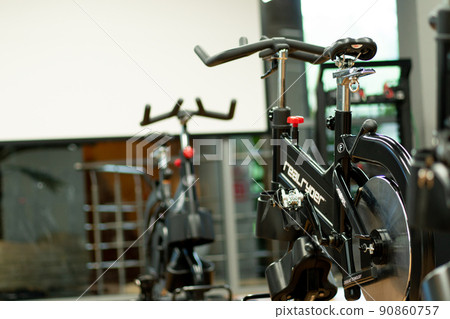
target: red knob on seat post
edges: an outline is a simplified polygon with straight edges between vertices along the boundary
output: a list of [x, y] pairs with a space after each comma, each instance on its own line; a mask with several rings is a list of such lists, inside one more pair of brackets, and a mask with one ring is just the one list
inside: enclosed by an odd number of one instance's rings
[[287, 123], [292, 125], [292, 131], [291, 136], [292, 140], [295, 140], [297, 144], [298, 142], [298, 125], [304, 123], [304, 117], [300, 116], [289, 116], [287, 120]]
[[192, 147], [190, 146], [186, 146], [183, 150], [183, 154], [185, 158], [190, 159], [193, 157], [194, 153], [194, 151]]
[[304, 123], [304, 117], [300, 116], [289, 116], [287, 120], [287, 123], [292, 124], [293, 127], [298, 127], [298, 124], [300, 124]]

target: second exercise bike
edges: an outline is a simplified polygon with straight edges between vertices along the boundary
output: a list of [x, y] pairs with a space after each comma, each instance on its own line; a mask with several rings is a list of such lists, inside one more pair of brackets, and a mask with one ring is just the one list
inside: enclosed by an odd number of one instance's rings
[[198, 97], [196, 101], [198, 109], [194, 111], [180, 109], [184, 100], [179, 99], [171, 112], [150, 118], [151, 107], [147, 104], [141, 125], [144, 126], [173, 117], [179, 120], [181, 128], [179, 136], [181, 150], [179, 158], [174, 163], [179, 169], [179, 182], [174, 195], [171, 194], [172, 176], [173, 172], [169, 166], [170, 155], [167, 148], [164, 144], [154, 151], [153, 156], [156, 160], [159, 172], [159, 179], [146, 204], [146, 210], [147, 232], [145, 237], [147, 273], [139, 277], [137, 281], [141, 288], [140, 300], [205, 300], [207, 292], [213, 289], [222, 289], [226, 291], [228, 300], [231, 300], [231, 289], [226, 285], [213, 285], [214, 264], [200, 257], [196, 250], [198, 246], [212, 243], [214, 239], [214, 231], [211, 211], [200, 206], [196, 190], [197, 179], [195, 175], [193, 161], [194, 154], [187, 128], [187, 124], [192, 117], [199, 116], [222, 120], [232, 120], [235, 111], [236, 101], [232, 100], [228, 114], [217, 113], [205, 110], [201, 101]]

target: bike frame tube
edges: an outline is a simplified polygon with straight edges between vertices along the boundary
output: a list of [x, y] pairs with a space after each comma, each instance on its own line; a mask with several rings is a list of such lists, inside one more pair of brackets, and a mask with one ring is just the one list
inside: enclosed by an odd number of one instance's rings
[[[285, 65], [288, 54], [287, 50], [283, 49], [278, 52], [278, 56], [276, 58], [280, 60], [278, 72], [279, 86], [279, 96], [278, 98], [279, 106], [273, 109], [272, 110], [272, 139], [279, 142], [284, 134], [289, 134], [291, 126], [287, 122], [287, 120], [290, 115], [290, 109], [285, 104], [285, 84], [286, 70]], [[276, 182], [276, 178], [282, 170], [282, 167], [280, 161], [280, 145], [276, 142], [273, 146], [272, 185], [272, 190], [276, 190], [278, 186]]]
[[[179, 196], [183, 196], [187, 196], [188, 200], [182, 200], [185, 204], [183, 208], [188, 210], [190, 214], [195, 214], [198, 209], [198, 200], [195, 185], [191, 185], [191, 183], [195, 183], [195, 177], [193, 164], [192, 159], [187, 159], [183, 154], [184, 149], [189, 146], [190, 137], [188, 133], [186, 123], [184, 123], [181, 130], [180, 137], [180, 148], [181, 146], [180, 155], [182, 164], [180, 172], [180, 184], [183, 184], [180, 188], [180, 192]], [[183, 195], [183, 191], [185, 194]]]

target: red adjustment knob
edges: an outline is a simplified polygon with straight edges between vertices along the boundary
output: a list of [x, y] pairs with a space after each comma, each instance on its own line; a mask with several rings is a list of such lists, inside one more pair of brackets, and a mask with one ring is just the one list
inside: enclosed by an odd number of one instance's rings
[[181, 160], [182, 159], [179, 158], [175, 159], [174, 164], [174, 165], [179, 168], [180, 166], [181, 168]]
[[194, 151], [192, 147], [190, 146], [186, 146], [183, 151], [183, 156], [184, 154], [185, 158], [190, 159], [193, 157], [194, 153]]
[[293, 127], [298, 127], [298, 124], [300, 124], [304, 123], [304, 117], [300, 116], [291, 116], [287, 118], [287, 123], [292, 124]]

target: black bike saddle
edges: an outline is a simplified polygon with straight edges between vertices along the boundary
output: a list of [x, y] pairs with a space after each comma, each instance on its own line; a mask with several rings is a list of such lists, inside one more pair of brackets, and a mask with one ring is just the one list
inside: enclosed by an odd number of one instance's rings
[[366, 61], [372, 59], [375, 55], [377, 51], [377, 46], [375, 42], [371, 39], [367, 37], [355, 39], [351, 38], [347, 38], [338, 40], [332, 44], [332, 45], [325, 49], [324, 55], [329, 56], [332, 61], [338, 56], [346, 55], [356, 57], [358, 56], [358, 59]]

